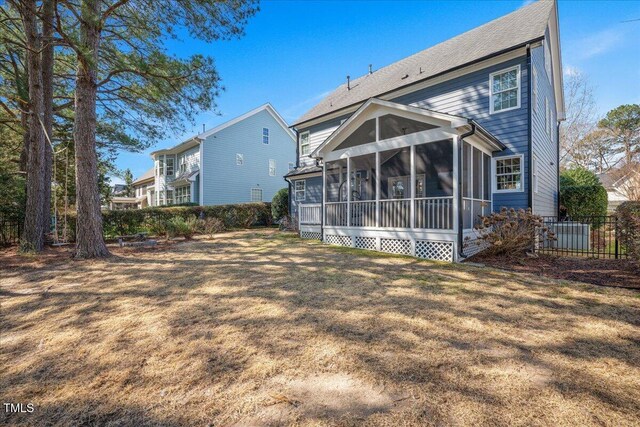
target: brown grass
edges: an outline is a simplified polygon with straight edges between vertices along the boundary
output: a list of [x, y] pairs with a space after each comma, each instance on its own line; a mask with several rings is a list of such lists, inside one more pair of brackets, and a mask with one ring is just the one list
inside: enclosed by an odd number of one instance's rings
[[7, 251], [0, 254], [1, 312], [0, 399], [4, 402], [35, 404], [34, 414], [0, 414], [0, 422], [18, 425], [355, 425], [640, 425], [640, 299], [637, 291], [604, 288], [466, 265], [449, 265], [333, 247], [288, 237], [273, 230], [220, 235], [213, 240], [196, 240], [153, 250], [119, 250], [109, 261], [75, 262], [55, 251], [38, 258], [20, 258]]

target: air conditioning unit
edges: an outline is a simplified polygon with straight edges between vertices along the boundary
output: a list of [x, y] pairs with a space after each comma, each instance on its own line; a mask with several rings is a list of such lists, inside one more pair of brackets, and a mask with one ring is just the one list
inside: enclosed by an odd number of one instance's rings
[[578, 250], [582, 250], [587, 251], [591, 249], [590, 234], [591, 225], [572, 221], [565, 222], [561, 222], [550, 225], [550, 230], [555, 234], [556, 240], [551, 242], [551, 246], [557, 249]]

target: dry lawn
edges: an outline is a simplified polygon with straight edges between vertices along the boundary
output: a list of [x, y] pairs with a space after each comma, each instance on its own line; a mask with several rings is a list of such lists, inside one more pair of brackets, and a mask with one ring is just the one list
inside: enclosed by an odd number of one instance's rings
[[119, 250], [107, 261], [77, 262], [53, 253], [36, 259], [0, 254], [1, 350], [0, 399], [4, 402], [35, 404], [34, 414], [0, 414], [0, 424], [27, 425], [243, 426], [248, 425], [476, 425], [623, 426], [640, 425], [640, 293], [630, 290], [605, 288], [465, 265], [451, 265], [327, 246], [268, 230], [219, 235], [214, 240], [197, 240], [154, 250]]

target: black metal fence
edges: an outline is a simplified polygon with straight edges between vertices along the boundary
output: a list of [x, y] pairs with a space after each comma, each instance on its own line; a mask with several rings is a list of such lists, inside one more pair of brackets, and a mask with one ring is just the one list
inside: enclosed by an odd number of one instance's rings
[[545, 226], [554, 238], [539, 238], [536, 243], [536, 252], [557, 255], [577, 257], [604, 258], [616, 259], [627, 258], [626, 243], [621, 237], [621, 222], [616, 216], [591, 216], [587, 217], [573, 217], [569, 218], [543, 217]]
[[22, 220], [15, 218], [7, 218], [0, 216], [0, 246], [7, 246], [20, 243], [19, 242], [22, 230]]

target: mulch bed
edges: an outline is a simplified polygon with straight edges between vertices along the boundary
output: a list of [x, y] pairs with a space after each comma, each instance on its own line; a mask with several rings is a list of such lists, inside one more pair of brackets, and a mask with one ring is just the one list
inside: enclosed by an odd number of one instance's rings
[[640, 265], [628, 260], [581, 258], [575, 258], [545, 255], [534, 257], [507, 258], [500, 256], [489, 256], [481, 253], [469, 258], [470, 262], [480, 263], [494, 267], [511, 271], [529, 273], [557, 279], [562, 279], [576, 281], [603, 286], [627, 288], [640, 290]]

